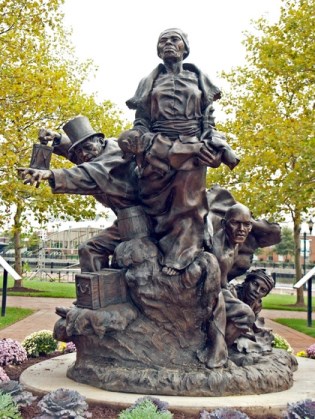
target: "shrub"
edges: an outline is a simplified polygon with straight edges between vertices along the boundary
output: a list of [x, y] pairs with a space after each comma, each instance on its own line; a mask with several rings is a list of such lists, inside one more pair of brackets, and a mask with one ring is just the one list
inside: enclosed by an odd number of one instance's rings
[[293, 353], [293, 350], [291, 346], [287, 340], [279, 335], [275, 333], [273, 333], [274, 337], [274, 339], [272, 343], [272, 345], [274, 348], [283, 349], [290, 353]]
[[4, 383], [0, 383], [0, 392], [7, 394], [11, 396], [15, 404], [19, 407], [25, 407], [30, 405], [37, 399], [30, 392], [26, 391], [24, 391], [24, 388], [18, 381], [10, 380]]
[[306, 357], [307, 359], [308, 356], [306, 351], [300, 351], [296, 353], [296, 356], [299, 357]]
[[315, 401], [309, 400], [311, 399], [307, 399], [294, 403], [289, 403], [287, 408], [287, 412], [284, 417], [286, 418], [284, 419], [310, 419], [315, 418]]
[[1, 384], [1, 383], [9, 381], [10, 379], [2, 367], [0, 367], [0, 386]]
[[85, 401], [85, 397], [81, 395], [76, 391], [71, 390], [67, 389], [60, 388], [47, 394], [46, 394], [38, 404], [43, 414], [44, 415], [36, 417], [36, 419], [47, 418], [61, 419], [84, 418], [89, 418], [93, 415], [91, 413], [87, 412], [88, 406]]
[[22, 417], [19, 411], [17, 406], [14, 402], [12, 398], [9, 394], [5, 394], [0, 392], [0, 418], [3, 419], [9, 419], [7, 418], [14, 419], [21, 419]]
[[307, 352], [307, 357], [314, 359], [315, 359], [315, 344], [312, 344], [308, 349], [307, 347], [306, 354]]
[[26, 351], [23, 347], [18, 341], [8, 338], [9, 339], [4, 339], [0, 340], [0, 366], [5, 366], [9, 364], [19, 364], [23, 362], [27, 359], [27, 355]]
[[29, 357], [37, 357], [42, 355], [46, 355], [53, 352], [57, 349], [57, 340], [54, 339], [51, 331], [47, 330], [44, 330], [32, 333], [23, 340], [22, 345], [25, 349]]
[[200, 419], [249, 419], [249, 417], [244, 413], [240, 411], [234, 409], [226, 408], [220, 408], [210, 413], [206, 411], [202, 411], [200, 415]]
[[121, 419], [173, 419], [173, 414], [167, 410], [168, 404], [164, 402], [157, 398], [148, 396], [143, 398], [139, 398], [132, 406], [125, 410], [120, 413], [118, 418]]

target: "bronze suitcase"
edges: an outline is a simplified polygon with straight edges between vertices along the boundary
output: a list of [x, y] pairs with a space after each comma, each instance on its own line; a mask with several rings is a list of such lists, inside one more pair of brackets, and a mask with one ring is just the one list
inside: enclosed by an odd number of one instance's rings
[[75, 278], [76, 285], [77, 307], [93, 309], [98, 309], [113, 304], [123, 303], [127, 301], [127, 293], [124, 275], [124, 271], [113, 269], [105, 269], [98, 272], [77, 274]]

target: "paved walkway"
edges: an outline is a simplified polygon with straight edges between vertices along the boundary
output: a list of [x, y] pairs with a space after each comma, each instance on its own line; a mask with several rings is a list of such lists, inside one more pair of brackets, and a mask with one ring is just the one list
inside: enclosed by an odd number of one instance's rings
[[15, 339], [21, 342], [26, 337], [35, 331], [46, 330], [53, 330], [54, 324], [60, 317], [55, 312], [55, 307], [59, 306], [70, 307], [74, 299], [34, 297], [14, 296], [7, 296], [7, 307], [17, 307], [34, 309], [36, 312], [24, 319], [6, 328], [0, 330], [0, 339], [7, 338]]
[[[7, 307], [16, 307], [31, 308], [37, 310], [34, 314], [4, 329], [0, 329], [0, 339], [7, 338], [11, 338], [20, 341], [33, 332], [45, 329], [52, 330], [56, 321], [60, 318], [55, 312], [55, 306], [71, 307], [73, 299], [59, 299], [39, 297], [19, 297], [9, 296], [7, 299]], [[304, 350], [312, 344], [315, 344], [315, 339], [288, 327], [279, 324], [273, 321], [273, 319], [280, 318], [298, 318], [305, 319], [305, 324], [307, 324], [307, 312], [280, 311], [276, 310], [263, 310], [262, 315], [265, 319], [266, 327], [270, 328], [276, 333], [285, 338], [291, 345], [295, 353], [299, 351]], [[313, 320], [315, 325], [315, 313], [313, 313]]]
[[[310, 345], [315, 344], [315, 338], [308, 336], [293, 329], [275, 322], [274, 319], [280, 318], [305, 319], [305, 323], [307, 326], [307, 312], [280, 311], [282, 310], [262, 310], [261, 314], [265, 321], [265, 325], [276, 333], [283, 337], [289, 342], [293, 349], [294, 353], [304, 350], [310, 346]], [[313, 325], [315, 325], [315, 312], [312, 313]]]

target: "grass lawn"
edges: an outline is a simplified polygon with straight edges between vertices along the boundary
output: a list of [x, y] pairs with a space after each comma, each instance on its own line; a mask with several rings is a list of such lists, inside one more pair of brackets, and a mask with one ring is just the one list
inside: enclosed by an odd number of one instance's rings
[[[8, 296], [28, 296], [41, 297], [64, 298], [76, 298], [75, 291], [75, 282], [54, 282], [35, 280], [29, 280], [23, 279], [22, 283], [23, 287], [35, 291], [16, 292], [18, 291], [8, 291]], [[8, 283], [8, 288], [12, 288], [14, 284], [13, 278], [9, 278]]]
[[298, 331], [307, 335], [315, 338], [315, 323], [313, 320], [312, 324], [312, 328], [307, 326], [307, 321], [303, 319], [297, 319], [279, 318], [274, 320], [274, 321], [278, 323], [286, 326]]
[[[263, 308], [266, 309], [280, 310], [291, 311], [307, 311], [307, 298], [303, 299], [305, 300], [305, 307], [297, 307], [294, 305], [296, 301], [296, 295], [276, 294], [270, 294], [264, 298], [263, 299]], [[315, 299], [313, 296], [312, 300], [312, 304], [313, 310], [314, 312], [315, 304]]]
[[23, 308], [7, 307], [6, 310], [5, 316], [0, 316], [0, 329], [2, 329], [6, 327], [19, 321], [32, 314], [35, 310]]

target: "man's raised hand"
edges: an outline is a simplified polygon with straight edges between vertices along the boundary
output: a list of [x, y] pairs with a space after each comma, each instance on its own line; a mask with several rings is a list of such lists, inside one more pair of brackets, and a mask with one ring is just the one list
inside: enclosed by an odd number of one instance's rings
[[43, 170], [28, 168], [17, 168], [19, 176], [20, 177], [25, 181], [22, 183], [26, 184], [35, 185], [37, 189], [43, 180], [47, 180], [52, 178], [53, 176], [52, 172], [49, 170]]

